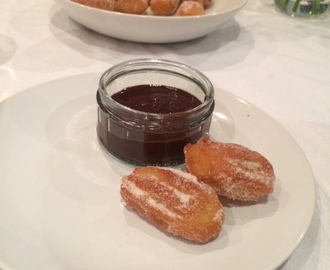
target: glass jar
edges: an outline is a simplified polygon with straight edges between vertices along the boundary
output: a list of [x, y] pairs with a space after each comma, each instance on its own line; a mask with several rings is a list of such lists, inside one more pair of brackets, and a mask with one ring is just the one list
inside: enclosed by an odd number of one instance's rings
[[[98, 115], [97, 133], [100, 143], [107, 152], [123, 161], [136, 165], [146, 166], [146, 165], [169, 166], [182, 164], [184, 160], [183, 147], [189, 143], [194, 143], [202, 137], [208, 135], [214, 106], [214, 87], [207, 77], [195, 69], [187, 65], [167, 60], [151, 59], [139, 59], [122, 63], [109, 69], [101, 76], [97, 93]], [[184, 90], [200, 100], [200, 105], [185, 111], [170, 113], [151, 113], [138, 110], [125, 106], [113, 99], [113, 95], [125, 89], [143, 85], [155, 85]]]
[[318, 16], [322, 14], [327, 10], [328, 6], [329, 6], [330, 0], [275, 0], [275, 6], [281, 11], [293, 17], [304, 17], [306, 18]]

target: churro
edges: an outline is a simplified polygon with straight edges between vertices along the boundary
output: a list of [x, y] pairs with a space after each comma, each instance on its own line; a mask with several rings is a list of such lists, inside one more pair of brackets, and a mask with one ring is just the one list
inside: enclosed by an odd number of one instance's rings
[[224, 216], [223, 208], [214, 190], [206, 184], [199, 182], [195, 176], [177, 169], [156, 167], [141, 167], [135, 169], [131, 174], [123, 178], [120, 190], [122, 196], [127, 206], [135, 210], [138, 214], [152, 223], [158, 228], [164, 231], [196, 243], [205, 243], [217, 237], [222, 227]]
[[230, 143], [212, 142], [209, 137], [200, 139], [196, 144], [187, 144], [184, 149], [186, 166], [187, 171], [196, 176], [201, 181], [212, 187], [218, 195], [224, 196], [234, 200], [249, 201], [255, 201], [273, 192], [273, 187], [275, 179], [275, 175], [272, 165], [267, 159], [257, 152], [249, 149], [241, 145]]

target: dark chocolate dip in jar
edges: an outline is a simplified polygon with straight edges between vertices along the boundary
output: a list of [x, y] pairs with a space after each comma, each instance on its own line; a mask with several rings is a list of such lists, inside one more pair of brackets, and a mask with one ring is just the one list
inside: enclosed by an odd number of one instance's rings
[[172, 166], [184, 163], [184, 156], [183, 149], [186, 144], [195, 142], [202, 137], [208, 135], [214, 106], [214, 89], [208, 78], [197, 70], [184, 64], [166, 60], [154, 59], [138, 59], [121, 63], [109, 69], [101, 76], [97, 93], [98, 111], [98, 117], [97, 132], [100, 143], [107, 152], [119, 159], [134, 165], [145, 166]]

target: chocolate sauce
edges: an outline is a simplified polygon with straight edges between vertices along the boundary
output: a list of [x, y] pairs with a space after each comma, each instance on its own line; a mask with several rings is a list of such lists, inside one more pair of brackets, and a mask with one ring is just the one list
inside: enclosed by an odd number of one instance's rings
[[112, 98], [119, 103], [129, 108], [144, 112], [164, 114], [169, 113], [175, 113], [189, 110], [201, 104], [201, 101], [194, 96], [189, 93], [185, 91], [180, 89], [162, 85], [138, 85], [136, 86], [128, 87], [112, 95]]
[[[213, 104], [208, 112], [201, 117], [197, 122], [187, 124], [187, 119], [183, 119], [173, 126], [167, 127], [161, 130], [153, 131], [152, 129], [146, 128], [138, 122], [132, 124], [114, 117], [109, 109], [103, 105], [98, 91], [97, 100], [99, 105], [98, 110], [98, 125], [97, 130], [100, 141], [104, 148], [110, 153], [122, 160], [138, 165], [152, 165], [169, 166], [184, 163], [184, 156], [183, 149], [186, 144], [195, 142], [208, 133], [210, 127], [211, 117], [214, 106]], [[201, 101], [189, 93], [180, 89], [159, 85], [139, 85], [126, 88], [112, 95], [112, 98], [124, 106], [147, 113], [167, 114], [186, 111], [200, 105]]]

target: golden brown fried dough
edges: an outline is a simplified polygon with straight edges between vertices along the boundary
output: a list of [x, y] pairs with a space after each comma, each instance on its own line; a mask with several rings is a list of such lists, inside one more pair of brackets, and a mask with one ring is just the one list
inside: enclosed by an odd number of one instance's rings
[[147, 10], [148, 6], [148, 0], [117, 0], [116, 7], [118, 12], [126, 13], [131, 14], [141, 14], [145, 12]]
[[201, 4], [202, 4], [202, 5], [205, 9], [211, 6], [212, 2], [212, 0], [183, 0], [182, 2], [188, 1], [192, 1], [197, 2]]
[[[128, 14], [140, 14], [162, 16], [172, 16], [170, 15], [183, 16], [202, 15], [205, 13], [205, 9], [209, 8], [212, 4], [212, 0], [147, 0], [71, 0], [71, 1], [84, 5], [100, 9], [111, 11], [115, 11]], [[179, 9], [180, 4], [183, 6]], [[197, 2], [200, 5], [196, 5]], [[202, 5], [203, 9], [200, 9]]]
[[175, 14], [177, 16], [190, 16], [203, 15], [204, 13], [204, 7], [200, 3], [193, 1], [185, 1], [181, 3]]
[[180, 0], [150, 0], [149, 6], [152, 14], [154, 15], [161, 16], [166, 16], [173, 15], [176, 11], [180, 3]]
[[224, 216], [223, 208], [216, 194], [212, 188], [198, 181], [196, 177], [188, 173], [175, 169], [155, 167], [143, 167], [134, 169], [133, 173], [123, 178], [120, 191], [122, 196], [125, 201], [127, 206], [135, 210], [141, 216], [145, 218], [158, 228], [174, 235], [191, 241], [197, 243], [205, 243], [218, 236], [223, 224]]
[[193, 174], [201, 181], [214, 188], [217, 194], [234, 200], [249, 201], [256, 201], [260, 198], [265, 196], [273, 192], [273, 187], [275, 179], [274, 169], [268, 160], [260, 154], [245, 147], [237, 144], [214, 142], [207, 137], [201, 139], [194, 145], [188, 144], [184, 149], [186, 165], [187, 171]]
[[116, 7], [116, 0], [72, 0], [75, 2], [84, 5], [100, 9], [111, 11], [115, 11]]

